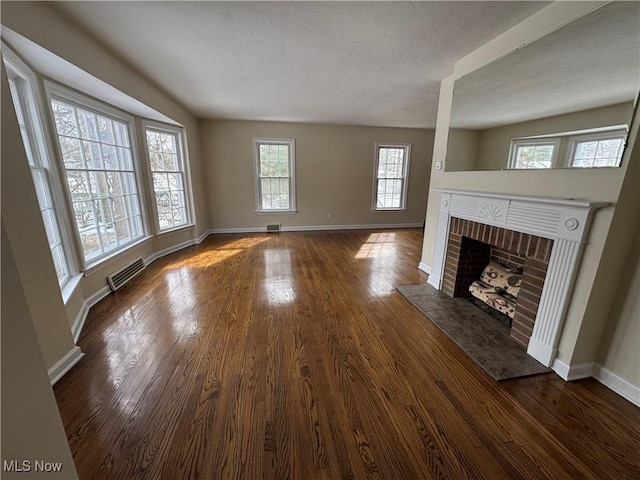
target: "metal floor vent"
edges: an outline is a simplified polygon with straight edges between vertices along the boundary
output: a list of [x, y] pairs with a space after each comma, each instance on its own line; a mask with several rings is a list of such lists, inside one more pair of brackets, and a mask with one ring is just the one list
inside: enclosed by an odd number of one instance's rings
[[144, 270], [146, 267], [142, 258], [139, 258], [132, 263], [106, 277], [112, 291], [116, 291]]
[[278, 223], [279, 224], [267, 224], [266, 227], [266, 231], [269, 232], [279, 232], [281, 227], [282, 226]]

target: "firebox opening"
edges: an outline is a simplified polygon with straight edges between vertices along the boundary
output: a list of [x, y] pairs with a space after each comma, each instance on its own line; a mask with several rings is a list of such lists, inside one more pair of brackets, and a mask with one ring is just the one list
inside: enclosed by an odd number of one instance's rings
[[484, 242], [467, 237], [462, 237], [461, 241], [458, 268], [458, 275], [453, 295], [463, 297], [504, 325], [511, 327], [525, 261], [525, 257], [506, 251]]
[[480, 277], [485, 267], [493, 260], [510, 268], [522, 269], [522, 285], [517, 297], [515, 314], [512, 319], [506, 320], [490, 310], [490, 307], [479, 307], [509, 326], [511, 337], [522, 345], [527, 346], [532, 333], [553, 244], [553, 240], [453, 217], [447, 243], [447, 249], [442, 288], [443, 292], [453, 297], [469, 297], [469, 286]]

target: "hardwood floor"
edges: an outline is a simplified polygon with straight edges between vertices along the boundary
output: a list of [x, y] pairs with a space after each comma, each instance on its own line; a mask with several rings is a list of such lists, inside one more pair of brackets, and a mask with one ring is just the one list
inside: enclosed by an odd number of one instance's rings
[[54, 389], [79, 475], [83, 479], [257, 479], [368, 478], [393, 479], [640, 478], [640, 410], [593, 380], [565, 383], [555, 373], [496, 383], [459, 350], [448, 338], [394, 289], [395, 285], [423, 283], [427, 277], [417, 269], [423, 235], [421, 229], [211, 236], [202, 244], [159, 259], [123, 290], [106, 298], [91, 310], [79, 343], [86, 356]]

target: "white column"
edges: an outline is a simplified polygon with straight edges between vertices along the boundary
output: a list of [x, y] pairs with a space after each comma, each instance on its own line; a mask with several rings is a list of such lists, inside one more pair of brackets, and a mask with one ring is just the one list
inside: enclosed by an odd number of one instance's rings
[[451, 200], [451, 194], [446, 193], [442, 193], [440, 199], [440, 211], [437, 232], [432, 270], [427, 282], [438, 290], [442, 290], [442, 284], [450, 223], [450, 217], [449, 212]]

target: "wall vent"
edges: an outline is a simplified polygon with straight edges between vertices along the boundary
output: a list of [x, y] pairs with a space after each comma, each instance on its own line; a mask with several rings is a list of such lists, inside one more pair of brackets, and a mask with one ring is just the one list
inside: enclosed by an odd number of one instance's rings
[[269, 232], [279, 232], [281, 227], [282, 226], [278, 223], [279, 224], [267, 224], [266, 227], [266, 231]]
[[116, 291], [144, 270], [146, 267], [142, 258], [139, 258], [132, 263], [124, 267], [108, 276], [107, 275], [107, 280], [112, 291]]

